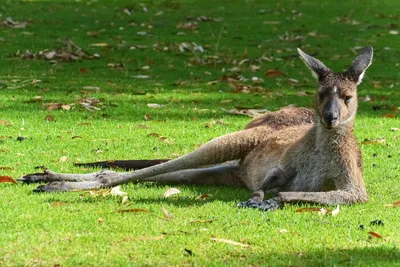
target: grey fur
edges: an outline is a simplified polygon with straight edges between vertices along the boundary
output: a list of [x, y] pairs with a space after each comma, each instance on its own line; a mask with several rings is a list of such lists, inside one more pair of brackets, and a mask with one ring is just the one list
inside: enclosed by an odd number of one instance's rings
[[[255, 119], [243, 130], [214, 139], [191, 153], [167, 162], [133, 172], [121, 173], [106, 171], [88, 174], [60, 174], [48, 171], [42, 174], [33, 174], [22, 177], [21, 181], [45, 181], [51, 184], [38, 187], [37, 191], [43, 192], [64, 191], [115, 186], [133, 181], [152, 181], [174, 183], [232, 185], [245, 186], [254, 192], [248, 201], [238, 204], [242, 207], [258, 208], [264, 210], [274, 210], [285, 203], [296, 202], [311, 202], [330, 205], [337, 204], [345, 204], [368, 201], [363, 178], [361, 154], [354, 133], [354, 121], [357, 108], [357, 84], [359, 77], [372, 62], [372, 47], [367, 47], [356, 59], [345, 73], [335, 74], [320, 61], [306, 54], [299, 49], [299, 53], [303, 61], [319, 76], [319, 88], [315, 99], [316, 103], [314, 112], [303, 108], [287, 107]], [[264, 201], [264, 193], [269, 191], [278, 193], [276, 198]]]

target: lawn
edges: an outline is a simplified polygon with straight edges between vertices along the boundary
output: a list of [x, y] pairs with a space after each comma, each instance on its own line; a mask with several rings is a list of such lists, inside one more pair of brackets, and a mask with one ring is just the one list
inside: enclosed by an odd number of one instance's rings
[[369, 198], [368, 203], [340, 207], [339, 215], [321, 215], [316, 212], [295, 212], [300, 208], [314, 207], [332, 209], [337, 207], [311, 205], [286, 205], [283, 209], [272, 212], [236, 208], [236, 203], [248, 199], [249, 190], [227, 187], [195, 186], [175, 186], [181, 192], [167, 199], [162, 194], [172, 187], [148, 183], [123, 185], [120, 189], [128, 194], [128, 200], [110, 195], [108, 191], [41, 194], [31, 192], [38, 184], [0, 183], [0, 266], [137, 266], [150, 265], [239, 266], [400, 266], [400, 208], [386, 205], [400, 200], [400, 93], [399, 89], [400, 75], [400, 2], [396, 1], [273, 1], [173, 1], [127, 1], [123, 0], [61, 1], [27, 1], [1, 1], [0, 10], [0, 175], [16, 179], [35, 170], [38, 165], [59, 172], [89, 172], [93, 170], [75, 167], [72, 163], [116, 159], [175, 158], [191, 151], [212, 138], [241, 129], [251, 120], [248, 116], [231, 114], [229, 110], [267, 109], [273, 111], [290, 104], [312, 108], [317, 83], [297, 55], [297, 47], [321, 60], [329, 67], [338, 72], [349, 66], [360, 48], [367, 45], [374, 46], [374, 60], [359, 88], [359, 108], [355, 132], [363, 154], [365, 180]]

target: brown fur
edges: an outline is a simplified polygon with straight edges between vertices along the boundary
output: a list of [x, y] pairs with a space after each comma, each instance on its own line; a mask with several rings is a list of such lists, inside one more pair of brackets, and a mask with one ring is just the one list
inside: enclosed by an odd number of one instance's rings
[[114, 186], [132, 181], [152, 181], [174, 183], [231, 185], [244, 185], [253, 191], [252, 198], [242, 206], [251, 206], [255, 203], [262, 203], [265, 191], [278, 191], [278, 202], [295, 202], [302, 201], [326, 204], [333, 204], [363, 202], [368, 200], [363, 179], [361, 154], [354, 133], [354, 121], [357, 108], [357, 85], [372, 60], [372, 47], [367, 47], [356, 59], [347, 72], [335, 74], [321, 62], [299, 50], [300, 56], [318, 79], [319, 85], [315, 99], [315, 111], [303, 108], [287, 107], [275, 112], [268, 113], [252, 120], [243, 130], [217, 138], [205, 144], [198, 149], [180, 158], [133, 172], [119, 173], [108, 171], [82, 175], [76, 174], [60, 174], [48, 171], [43, 174], [26, 175], [21, 180], [30, 182], [39, 180], [53, 183], [39, 187], [37, 191], [63, 191]]

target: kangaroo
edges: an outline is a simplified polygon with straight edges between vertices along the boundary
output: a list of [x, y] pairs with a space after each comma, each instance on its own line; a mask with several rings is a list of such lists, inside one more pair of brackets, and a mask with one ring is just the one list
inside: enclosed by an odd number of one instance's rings
[[[330, 205], [363, 202], [368, 200], [363, 178], [361, 153], [354, 135], [354, 122], [358, 106], [357, 97], [357, 87], [361, 82], [366, 70], [372, 64], [373, 52], [372, 46], [366, 46], [346, 71], [341, 73], [334, 73], [320, 61], [298, 49], [300, 57], [309, 68], [319, 84], [315, 97], [315, 109], [287, 107], [275, 112], [268, 113], [251, 121], [244, 130], [225, 135], [212, 140], [194, 151], [179, 158], [163, 162], [155, 161], [155, 165], [131, 172], [120, 173], [107, 170], [86, 174], [61, 174], [47, 170], [42, 173], [29, 174], [18, 179], [23, 182], [50, 182], [40, 186], [34, 191], [41, 192], [68, 191], [110, 187], [134, 181], [152, 181], [164, 183], [177, 183], [245, 186], [253, 192], [250, 199], [239, 203], [239, 207], [265, 210], [274, 210], [281, 207], [286, 203], [297, 202], [309, 202]], [[264, 200], [265, 192], [275, 192], [275, 197]]]

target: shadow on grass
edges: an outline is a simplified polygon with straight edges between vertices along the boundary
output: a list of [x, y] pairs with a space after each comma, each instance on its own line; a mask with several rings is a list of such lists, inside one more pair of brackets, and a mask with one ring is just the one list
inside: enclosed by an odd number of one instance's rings
[[245, 264], [258, 264], [272, 266], [399, 266], [400, 262], [400, 253], [399, 249], [393, 246], [381, 245], [382, 246], [371, 247], [340, 249], [324, 248], [314, 249], [310, 251], [302, 251], [300, 247], [298, 251], [293, 251], [293, 253], [276, 252], [263, 255], [255, 254], [246, 255], [246, 259]]

